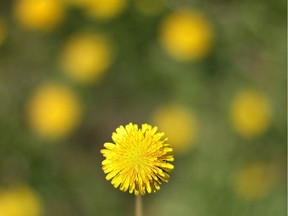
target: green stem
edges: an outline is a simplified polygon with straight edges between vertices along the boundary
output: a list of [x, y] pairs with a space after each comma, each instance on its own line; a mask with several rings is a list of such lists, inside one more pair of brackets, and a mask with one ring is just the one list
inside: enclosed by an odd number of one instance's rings
[[142, 197], [141, 195], [137, 195], [136, 197], [135, 195], [135, 216], [143, 216], [142, 203]]

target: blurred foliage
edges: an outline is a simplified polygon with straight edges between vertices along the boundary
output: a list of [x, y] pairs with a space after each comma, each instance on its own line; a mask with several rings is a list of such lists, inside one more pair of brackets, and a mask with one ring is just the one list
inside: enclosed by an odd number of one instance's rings
[[134, 201], [132, 195], [117, 190], [107, 181], [101, 168], [102, 157], [99, 150], [103, 147], [103, 143], [111, 140], [111, 134], [120, 124], [135, 123], [153, 123], [166, 133], [175, 151], [175, 169], [168, 184], [164, 184], [159, 192], [144, 197], [144, 215], [190, 215], [231, 215], [235, 216], [258, 215], [264, 216], [277, 215], [286, 215], [287, 134], [286, 119], [287, 115], [286, 92], [286, 2], [278, 0], [233, 1], [135, 0], [16, 0], [10, 1], [0, 0], [0, 215], [8, 216], [67, 215], [71, 216], [86, 215], [133, 215]]

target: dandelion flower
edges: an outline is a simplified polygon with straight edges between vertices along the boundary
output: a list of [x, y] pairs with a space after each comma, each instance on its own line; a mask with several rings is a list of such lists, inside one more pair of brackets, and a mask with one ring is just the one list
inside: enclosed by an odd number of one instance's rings
[[260, 162], [254, 162], [243, 167], [239, 170], [236, 173], [233, 180], [234, 191], [238, 197], [248, 200], [252, 200], [261, 198], [265, 197], [270, 190], [273, 184], [272, 178], [272, 174], [270, 166], [262, 163]]
[[271, 117], [271, 110], [270, 105], [265, 95], [260, 92], [256, 90], [246, 90], [241, 92], [237, 95], [232, 103], [231, 108], [230, 115], [233, 127], [238, 134], [245, 138], [253, 138], [262, 135], [267, 129], [269, 125]]
[[1, 215], [6, 216], [38, 216], [42, 215], [42, 203], [40, 198], [38, 194], [31, 188], [25, 185], [17, 186], [16, 186], [9, 188], [0, 189], [0, 211]]
[[27, 28], [34, 30], [50, 30], [57, 26], [62, 19], [64, 15], [64, 6], [61, 1], [55, 0], [16, 0], [14, 7], [14, 13], [17, 20], [20, 24]]
[[112, 138], [115, 143], [110, 143], [108, 142], [104, 144], [105, 149], [102, 149], [101, 152], [106, 159], [102, 162], [104, 172], [106, 174], [106, 179], [111, 181], [115, 188], [118, 188], [122, 191], [129, 191], [129, 193], [134, 193], [135, 195], [155, 192], [160, 189], [160, 185], [162, 181], [167, 182], [169, 178], [169, 174], [168, 173], [172, 171], [174, 167], [170, 162], [174, 161], [173, 155], [173, 151], [169, 144], [166, 143], [167, 139], [163, 138], [164, 133], [157, 132], [157, 128], [147, 124], [142, 124], [141, 129], [135, 124], [131, 123], [127, 125], [118, 127], [112, 135]]
[[177, 153], [181, 154], [185, 152], [189, 149], [192, 149], [196, 144], [197, 133], [198, 131], [196, 119], [192, 112], [182, 105], [178, 105], [174, 104], [175, 105], [169, 105], [160, 107], [156, 109], [152, 116], [152, 121], [162, 130], [166, 133], [176, 154]]
[[76, 81], [80, 83], [90, 83], [96, 80], [108, 69], [111, 64], [112, 58], [112, 54], [110, 46], [108, 42], [104, 36], [100, 34], [84, 33], [78, 33], [80, 34], [73, 35], [66, 43], [60, 55], [60, 66], [64, 72], [71, 78]]
[[166, 52], [172, 57], [177, 60], [181, 61], [185, 61], [196, 60], [204, 58], [209, 52], [211, 48], [213, 41], [213, 32], [211, 24], [209, 22], [201, 12], [184, 10], [180, 10], [173, 13], [164, 19], [162, 26], [160, 30], [160, 40]]
[[73, 130], [77, 125], [79, 123], [81, 111], [80, 105], [76, 97], [72, 91], [64, 86], [54, 83], [47, 84], [40, 87], [35, 92], [30, 99], [28, 105], [28, 119], [31, 126], [39, 135], [55, 139], [65, 136]]

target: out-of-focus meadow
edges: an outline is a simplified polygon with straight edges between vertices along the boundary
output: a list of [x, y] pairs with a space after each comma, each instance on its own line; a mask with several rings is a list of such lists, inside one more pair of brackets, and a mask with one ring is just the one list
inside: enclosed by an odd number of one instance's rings
[[132, 122], [137, 124], [148, 123], [156, 126], [165, 133], [174, 149], [175, 159], [175, 168], [168, 183], [163, 183], [159, 192], [144, 197], [144, 215], [155, 216], [212, 216], [257, 216], [286, 215], [286, 60], [286, 2], [263, 0], [245, 1], [211, 0], [66, 0], [0, 0], [0, 216], [52, 216], [133, 215], [134, 196], [117, 190], [107, 181], [101, 168], [103, 157], [100, 152], [104, 142], [111, 141], [111, 135], [117, 126]]

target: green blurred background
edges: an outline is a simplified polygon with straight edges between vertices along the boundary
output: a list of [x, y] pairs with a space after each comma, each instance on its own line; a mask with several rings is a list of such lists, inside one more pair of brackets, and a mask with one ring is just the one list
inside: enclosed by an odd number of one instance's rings
[[[47, 215], [51, 216], [134, 215], [134, 195], [117, 190], [107, 181], [101, 167], [102, 156], [100, 150], [105, 142], [110, 142], [112, 133], [119, 125], [148, 123], [159, 127], [159, 131], [165, 132], [175, 151], [175, 168], [168, 183], [164, 183], [157, 193], [144, 196], [144, 215], [187, 216], [219, 215], [246, 216], [282, 216], [286, 215], [287, 146], [286, 121], [287, 114], [286, 93], [287, 80], [286, 75], [286, 2], [262, 0], [247, 1], [174, 0], [88, 0], [84, 1], [70, 0], [18, 0], [10, 1], [0, 0], [0, 216], [30, 216]], [[193, 43], [185, 37], [197, 39]]]

